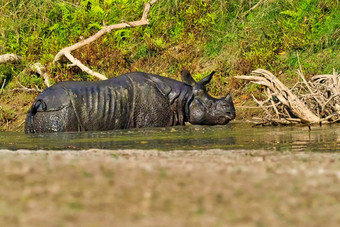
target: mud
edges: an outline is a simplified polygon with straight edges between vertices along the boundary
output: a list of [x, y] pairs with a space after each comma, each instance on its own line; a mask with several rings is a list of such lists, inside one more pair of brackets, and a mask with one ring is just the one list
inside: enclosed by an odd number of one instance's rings
[[1, 226], [183, 226], [338, 226], [340, 221], [340, 153], [254, 151], [235, 150], [171, 151], [141, 150], [105, 150], [93, 149], [80, 151], [68, 150], [58, 151], [0, 150], [0, 222]]

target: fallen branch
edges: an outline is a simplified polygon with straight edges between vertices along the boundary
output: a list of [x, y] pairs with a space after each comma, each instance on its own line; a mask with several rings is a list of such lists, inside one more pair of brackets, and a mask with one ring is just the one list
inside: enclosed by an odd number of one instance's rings
[[14, 63], [19, 62], [21, 61], [21, 57], [17, 55], [13, 54], [3, 54], [5, 55], [0, 55], [0, 64], [5, 63]]
[[277, 97], [280, 102], [285, 106], [287, 106], [291, 110], [293, 114], [299, 118], [302, 122], [310, 124], [311, 123], [318, 123], [321, 119], [317, 116], [294, 94], [276, 77], [270, 72], [266, 70], [260, 69], [255, 70], [251, 73], [256, 76], [236, 76], [236, 78], [241, 79], [249, 80], [253, 83], [263, 85], [269, 88], [274, 95], [273, 96]]
[[[257, 124], [281, 124], [302, 123], [307, 124], [320, 123], [334, 123], [340, 121], [340, 75], [334, 70], [332, 75], [319, 75], [312, 77], [310, 81], [306, 80], [302, 72], [301, 66], [298, 72], [303, 81], [295, 84], [291, 90], [282, 83], [271, 73], [263, 69], [259, 69], [252, 72], [250, 76], [236, 76], [236, 78], [248, 80], [253, 83], [265, 86], [268, 89], [264, 89], [265, 93], [268, 98], [264, 101], [259, 101], [253, 95], [253, 98], [258, 105], [263, 109], [265, 115], [261, 121], [255, 119]], [[263, 104], [270, 102], [270, 105], [265, 105]]]
[[101, 74], [94, 71], [82, 64], [79, 60], [74, 57], [73, 56], [73, 55], [67, 52], [66, 51], [65, 55], [73, 64], [71, 65], [76, 66], [77, 66], [83, 71], [91, 75], [96, 77], [101, 80], [106, 80], [107, 78], [107, 77]]
[[87, 45], [96, 40], [106, 33], [110, 33], [113, 30], [146, 25], [150, 24], [147, 18], [150, 8], [157, 0], [152, 0], [148, 3], [146, 3], [144, 9], [143, 14], [141, 20], [137, 21], [129, 22], [125, 22], [108, 26], [105, 26], [99, 31], [94, 35], [75, 44], [71, 46], [64, 48], [60, 51], [58, 53], [55, 57], [53, 63], [54, 64], [60, 61], [63, 56], [64, 56], [75, 65], [79, 67], [82, 70], [91, 75], [96, 77], [101, 80], [103, 80], [107, 79], [107, 77], [90, 69], [81, 63], [78, 59], [74, 58], [71, 52], [84, 46]]

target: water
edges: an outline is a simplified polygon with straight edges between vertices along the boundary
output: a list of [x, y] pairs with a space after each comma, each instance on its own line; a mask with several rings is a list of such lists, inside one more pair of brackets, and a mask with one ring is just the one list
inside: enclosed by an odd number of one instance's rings
[[165, 150], [219, 149], [234, 150], [240, 149], [244, 150], [257, 149], [280, 151], [306, 151], [329, 152], [340, 152], [340, 125], [334, 125], [314, 126], [311, 131], [306, 127], [253, 127], [249, 124], [231, 123], [224, 126], [185, 126], [162, 128], [152, 128], [98, 132], [66, 133], [58, 133], [34, 135], [25, 135], [24, 133], [12, 132], [0, 132], [0, 149], [9, 149], [13, 150], [22, 149], [27, 149], [34, 150], [39, 149], [56, 150], [69, 149], [74, 150], [95, 148], [108, 149], [150, 149]]

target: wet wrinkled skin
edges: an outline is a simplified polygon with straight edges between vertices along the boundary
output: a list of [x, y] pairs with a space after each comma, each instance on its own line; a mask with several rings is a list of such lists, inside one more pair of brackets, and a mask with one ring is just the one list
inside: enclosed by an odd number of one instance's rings
[[48, 88], [38, 95], [27, 114], [25, 129], [25, 133], [34, 133], [76, 131], [100, 131], [118, 129], [149, 127], [162, 127], [178, 125], [182, 125], [186, 122], [193, 124], [202, 124], [207, 125], [226, 124], [235, 117], [235, 110], [229, 93], [225, 98], [215, 99], [206, 92], [205, 85], [210, 82], [213, 73], [196, 83], [191, 76], [189, 72], [184, 70], [182, 74], [182, 82], [156, 75], [139, 72], [130, 73], [103, 81], [91, 82], [75, 82], [71, 81], [58, 83]]

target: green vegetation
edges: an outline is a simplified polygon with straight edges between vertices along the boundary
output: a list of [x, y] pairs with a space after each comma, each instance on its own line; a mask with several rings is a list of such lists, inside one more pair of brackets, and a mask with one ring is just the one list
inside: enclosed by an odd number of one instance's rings
[[14, 111], [9, 109], [6, 107], [1, 107], [0, 105], [0, 124], [7, 124], [9, 121], [14, 120], [14, 115], [15, 117]]
[[[242, 83], [231, 76], [242, 74], [246, 74], [257, 68], [263, 68], [272, 71], [286, 81], [295, 81], [298, 64], [296, 52], [300, 55], [302, 66], [307, 77], [314, 74], [331, 73], [333, 68], [340, 69], [340, 50], [339, 46], [340, 28], [339, 0], [315, 0], [265, 1], [253, 8], [260, 1], [216, 0], [160, 0], [152, 6], [149, 16], [150, 25], [128, 29], [116, 30], [93, 43], [74, 52], [74, 56], [93, 69], [107, 76], [112, 77], [126, 72], [140, 70], [178, 79], [180, 71], [184, 68], [188, 69], [198, 78], [214, 70], [218, 72], [209, 89], [215, 95], [225, 95], [229, 89], [236, 90]], [[62, 49], [92, 35], [105, 25], [127, 21], [140, 20], [145, 0], [19, 0], [0, 0], [0, 54], [14, 53], [23, 57], [21, 64], [0, 64], [0, 85], [6, 80], [5, 92], [16, 86], [19, 82], [27, 87], [44, 87], [42, 79], [23, 71], [28, 65], [37, 62], [44, 64], [50, 64], [57, 53]], [[50, 69], [54, 81], [69, 80], [90, 80], [95, 79], [74, 67], [68, 67], [64, 64]], [[247, 86], [242, 92], [253, 90], [255, 86]]]

